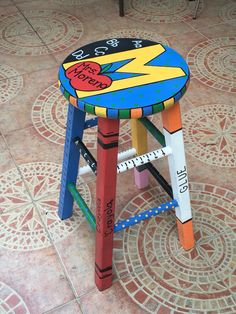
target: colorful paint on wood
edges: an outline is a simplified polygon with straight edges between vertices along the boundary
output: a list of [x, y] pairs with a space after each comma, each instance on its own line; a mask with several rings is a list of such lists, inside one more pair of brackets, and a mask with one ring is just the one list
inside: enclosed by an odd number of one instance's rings
[[[160, 158], [168, 156], [174, 200], [176, 206], [176, 215], [180, 241], [185, 249], [193, 248], [194, 242], [186, 165], [185, 159], [180, 112], [178, 101], [184, 94], [188, 85], [190, 75], [188, 67], [185, 61], [176, 51], [162, 44], [143, 39], [113, 38], [92, 43], [79, 48], [68, 56], [60, 67], [59, 72], [59, 85], [62, 92], [70, 104], [69, 106], [60, 195], [59, 214], [61, 220], [70, 217], [72, 213], [73, 199], [66, 187], [70, 183], [74, 186], [77, 178], [80, 150], [89, 164], [96, 164], [95, 160], [82, 143], [83, 132], [86, 128], [95, 126], [98, 122], [97, 175], [96, 202], [96, 241], [95, 264], [95, 281], [99, 290], [104, 290], [112, 284], [112, 254], [115, 210], [116, 180], [117, 172], [122, 172], [137, 167], [143, 175], [143, 165]], [[119, 126], [119, 119], [135, 119], [132, 126], [133, 138], [133, 148], [138, 156], [117, 165]], [[150, 122], [142, 123], [136, 120], [162, 111], [164, 130], [163, 136]], [[150, 132], [163, 144], [167, 145], [162, 148], [148, 153], [145, 124]], [[84, 211], [94, 227], [95, 221], [86, 205], [78, 196], [76, 201], [81, 203]], [[141, 176], [136, 170], [137, 185], [143, 187], [148, 184], [147, 177]], [[91, 119], [85, 122], [85, 113], [96, 115], [99, 119]], [[168, 185], [160, 176], [156, 176], [167, 188], [171, 195], [171, 190]], [[79, 137], [80, 149], [76, 149], [74, 139]], [[154, 212], [144, 213], [145, 218], [153, 215]], [[91, 168], [96, 172], [96, 166]], [[166, 203], [166, 210], [170, 208]]]
[[[179, 238], [181, 243], [185, 249], [191, 249], [194, 245], [194, 237], [192, 225], [192, 214], [190, 200], [187, 170], [185, 156], [180, 109], [178, 102], [175, 106], [168, 110], [162, 112], [162, 118], [164, 130], [164, 133], [166, 145], [170, 146], [172, 151], [172, 155], [168, 156], [169, 170], [171, 179], [171, 183], [173, 192], [173, 196], [177, 201], [179, 205], [175, 210], [178, 224]], [[185, 224], [188, 222], [187, 226]], [[179, 225], [183, 224], [183, 226]]]
[[147, 116], [170, 108], [174, 103], [180, 99], [185, 92], [190, 75], [188, 67], [184, 59], [173, 49], [158, 43], [147, 40], [120, 38], [114, 39], [114, 38], [89, 44], [80, 48], [68, 56], [60, 67], [59, 74], [59, 82], [61, 90], [65, 96], [75, 106], [81, 110], [101, 117], [105, 117], [113, 119], [135, 119]]
[[73, 141], [73, 139], [77, 137], [82, 139], [84, 129], [85, 117], [85, 112], [76, 109], [73, 105], [69, 104], [68, 110], [67, 121], [66, 135], [64, 149], [64, 153], [62, 169], [61, 184], [58, 214], [61, 219], [66, 219], [72, 216], [73, 203], [74, 201], [72, 196], [67, 187], [69, 183], [76, 183], [78, 171], [80, 156], [80, 152], [77, 148]]
[[[132, 145], [136, 150], [137, 156], [141, 155], [148, 152], [147, 131], [146, 127], [137, 119], [131, 119], [130, 123], [131, 123], [132, 144]], [[134, 177], [136, 186], [140, 189], [147, 187], [149, 184], [149, 180], [148, 176], [149, 174], [147, 170], [145, 169], [140, 171], [139, 169], [135, 168], [134, 169]]]
[[95, 261], [95, 281], [99, 290], [103, 290], [112, 285], [112, 261], [113, 239], [115, 212], [116, 185], [117, 169], [118, 141], [119, 131], [119, 120], [114, 120], [98, 117], [98, 136], [97, 159], [97, 175], [96, 198], [96, 238]]

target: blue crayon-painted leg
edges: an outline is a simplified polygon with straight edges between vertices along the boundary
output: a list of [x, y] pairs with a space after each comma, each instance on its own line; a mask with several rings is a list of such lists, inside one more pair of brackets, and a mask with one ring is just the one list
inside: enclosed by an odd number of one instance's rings
[[74, 138], [78, 137], [82, 140], [83, 135], [85, 120], [85, 112], [79, 110], [75, 107], [69, 103], [67, 121], [66, 136], [64, 148], [64, 154], [62, 171], [61, 182], [61, 186], [59, 202], [59, 207], [58, 214], [61, 219], [66, 219], [72, 216], [73, 202], [73, 198], [71, 194], [67, 188], [68, 183], [72, 183], [76, 184], [77, 177], [78, 173], [79, 162], [80, 156], [79, 150], [73, 142]]

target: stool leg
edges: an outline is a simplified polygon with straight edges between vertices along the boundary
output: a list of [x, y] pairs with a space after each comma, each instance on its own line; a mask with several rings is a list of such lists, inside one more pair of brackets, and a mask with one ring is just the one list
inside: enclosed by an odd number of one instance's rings
[[96, 208], [96, 241], [95, 264], [95, 281], [99, 290], [104, 290], [112, 285], [112, 262], [113, 240], [113, 236], [115, 212], [116, 181], [117, 175], [117, 160], [118, 148], [119, 126], [119, 120], [115, 120], [102, 118], [98, 117], [98, 137], [97, 160], [97, 178], [96, 197], [97, 201]]
[[[132, 145], [136, 150], [136, 155], [140, 155], [144, 154], [148, 152], [147, 137], [147, 131], [145, 126], [140, 122], [136, 119], [131, 119], [131, 127], [132, 141]], [[140, 189], [147, 187], [149, 184], [148, 174], [148, 170], [147, 169], [143, 170], [137, 169], [139, 168], [134, 168], [134, 172], [135, 182], [136, 186]]]
[[184, 148], [180, 108], [179, 103], [177, 103], [169, 109], [164, 110], [162, 113], [162, 118], [164, 130], [166, 145], [171, 147], [172, 151], [172, 155], [168, 156], [169, 168], [173, 192], [174, 198], [178, 201], [179, 207], [176, 208], [177, 225], [178, 229], [179, 239], [184, 249], [188, 250], [194, 247], [194, 237], [192, 219], [189, 190]]
[[85, 112], [79, 110], [75, 107], [69, 103], [68, 109], [67, 124], [66, 131], [66, 135], [64, 149], [64, 153], [62, 170], [61, 183], [58, 214], [61, 219], [66, 219], [71, 217], [73, 208], [73, 198], [71, 194], [67, 188], [68, 183], [72, 183], [76, 184], [80, 155], [78, 148], [74, 145], [73, 140], [76, 136], [82, 139], [84, 129], [85, 117]]

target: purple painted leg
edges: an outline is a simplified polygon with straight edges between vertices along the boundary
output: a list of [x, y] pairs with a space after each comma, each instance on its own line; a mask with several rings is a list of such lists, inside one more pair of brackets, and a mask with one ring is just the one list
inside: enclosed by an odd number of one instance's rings
[[148, 186], [149, 184], [149, 174], [147, 169], [146, 171], [146, 169], [140, 172], [136, 169], [138, 168], [134, 168], [134, 174], [135, 182], [136, 186], [140, 189], [142, 189]]

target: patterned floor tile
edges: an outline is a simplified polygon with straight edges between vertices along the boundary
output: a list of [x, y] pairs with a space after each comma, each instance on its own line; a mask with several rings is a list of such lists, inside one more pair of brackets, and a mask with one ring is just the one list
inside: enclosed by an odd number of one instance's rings
[[[236, 313], [235, 206], [235, 129], [234, 116], [235, 94], [235, 0], [202, 0], [197, 19], [193, 22], [192, 17], [195, 1], [183, 0], [125, 0], [125, 17], [119, 17], [118, 0], [94, 0], [34, 0], [1, 0], [0, 38], [1, 61], [0, 70], [1, 108], [0, 123], [0, 206], [5, 210], [0, 216], [0, 312], [19, 313], [111, 313], [205, 314]], [[77, 208], [71, 219], [61, 222], [56, 214], [59, 189], [67, 104], [55, 84], [58, 66], [70, 52], [88, 43], [108, 36], [141, 37], [169, 44], [184, 56], [188, 55], [192, 72], [192, 80], [185, 99], [181, 104], [185, 133], [187, 158], [191, 181], [204, 182], [190, 184], [193, 211], [196, 247], [186, 253], [179, 245], [174, 214], [169, 213], [131, 228], [116, 235], [114, 253], [114, 282], [111, 288], [103, 292], [96, 290], [94, 282], [94, 234]], [[118, 177], [116, 216], [125, 218], [140, 209], [146, 209], [168, 199], [161, 188], [136, 189], [131, 171]], [[86, 200], [94, 211], [96, 185], [95, 180], [81, 186]], [[123, 120], [121, 131], [122, 147], [130, 146], [129, 125]], [[95, 130], [87, 131], [86, 143], [92, 148], [96, 148]], [[163, 174], [167, 174], [167, 161], [161, 160], [155, 163]], [[19, 12], [25, 13], [37, 32], [32, 32], [28, 23]], [[19, 170], [24, 177], [30, 193], [25, 190]], [[149, 140], [150, 149], [156, 147], [154, 141]], [[79, 297], [79, 307], [74, 297]], [[155, 186], [151, 177], [151, 187]]]
[[2, 6], [8, 6], [13, 4], [14, 3], [10, 0], [3, 0], [0, 2], [0, 6], [4, 7]]
[[[65, 13], [58, 10], [23, 10], [23, 13], [39, 36], [47, 46], [51, 54], [52, 53], [61, 51], [70, 47], [79, 40], [82, 34], [83, 30], [82, 24], [79, 19], [74, 16]], [[41, 51], [38, 51], [35, 49], [34, 53], [38, 53], [41, 54]], [[48, 53], [45, 50], [44, 53]]]
[[[204, 84], [199, 80], [192, 77], [190, 80], [190, 85], [189, 83], [188, 91], [185, 95], [184, 98], [188, 99], [189, 102], [194, 106], [209, 105], [207, 104], [221, 103], [225, 104], [234, 105], [235, 101], [235, 93], [230, 93], [225, 91], [225, 92], [219, 89], [211, 88]], [[189, 108], [186, 108], [186, 113], [188, 109]]]
[[[43, 313], [56, 307], [75, 299], [75, 297], [73, 293], [67, 277], [64, 272], [54, 248], [50, 247], [42, 250], [26, 252], [16, 252], [9, 249], [0, 249], [1, 265], [0, 273], [1, 281], [10, 288], [5, 287], [5, 291], [3, 290], [5, 294], [5, 300], [7, 301], [11, 311], [2, 313], [14, 313], [18, 314], [23, 313]], [[13, 310], [20, 300], [22, 305], [21, 311]], [[0, 285], [0, 310], [1, 308], [1, 302], [4, 297], [1, 293], [1, 282]]]
[[91, 229], [87, 222], [84, 219], [80, 222], [78, 222], [78, 227], [76, 228], [76, 232], [71, 233], [65, 238], [55, 244], [58, 254], [66, 269], [78, 297], [79, 296], [84, 295], [90, 290], [95, 288], [94, 275], [94, 269], [95, 247], [95, 233]]
[[7, 146], [6, 142], [0, 132], [0, 174], [4, 173], [5, 171], [10, 169], [14, 167], [15, 167], [14, 160], [13, 162], [12, 156], [11, 156]]
[[204, 40], [205, 40], [204, 36], [203, 36], [197, 32], [194, 32], [192, 29], [191, 31], [177, 34], [178, 35], [168, 37], [168, 39], [169, 45], [177, 51], [186, 59], [188, 53], [194, 46], [199, 44], [200, 43]]
[[[192, 19], [194, 8], [194, 2], [190, 3], [185, 0], [177, 0], [173, 2], [169, 0], [159, 1], [154, 1], [148, 0], [148, 1], [128, 0], [126, 9], [127, 11], [126, 15], [130, 18], [137, 20], [141, 20], [145, 22], [158, 23], [169, 23], [181, 21], [185, 21], [191, 19]], [[199, 13], [203, 7], [203, 1], [200, 1]]]
[[5, 38], [0, 38], [1, 62], [2, 65], [13, 66], [16, 71], [20, 74], [29, 73], [45, 69], [49, 69], [54, 67], [58, 65], [56, 61], [44, 43], [40, 39], [36, 33], [27, 33], [22, 35]]
[[[119, 282], [114, 282], [112, 287], [102, 292], [101, 292], [96, 289], [93, 290], [80, 298], [79, 297], [79, 301], [81, 308], [82, 312], [88, 314], [96, 314], [94, 313], [100, 314], [104, 313], [121, 314], [128, 314], [133, 313], [140, 314], [144, 314], [147, 312], [138, 307], [135, 303], [131, 301], [129, 297], [123, 290]], [[95, 303], [97, 305], [94, 307]]]
[[18, 95], [20, 93], [23, 86], [23, 79], [16, 70], [12, 67], [7, 65], [1, 64], [0, 67], [0, 102], [1, 106], [2, 104], [7, 102]]
[[[67, 115], [68, 103], [64, 96], [62, 94], [58, 87], [57, 82], [47, 88], [43, 93], [38, 96], [33, 105], [32, 110], [32, 121], [35, 128], [41, 136], [54, 143], [64, 145], [64, 141], [66, 120]], [[85, 130], [84, 136], [84, 140], [87, 144], [88, 148], [92, 149], [96, 148], [97, 142], [97, 127]], [[120, 146], [121, 145], [131, 141], [130, 129], [128, 120], [121, 120], [121, 128], [119, 142]], [[95, 116], [88, 114], [87, 119], [92, 118]]]
[[221, 20], [221, 23], [215, 25], [207, 26], [209, 27], [202, 25], [202, 26], [200, 25], [198, 29], [199, 32], [209, 39], [217, 39], [221, 37], [235, 37], [235, 27], [234, 27], [228, 23], [223, 23]]
[[[57, 76], [58, 69], [57, 67], [49, 70], [44, 70], [13, 77], [4, 80], [0, 80], [0, 92], [1, 90], [0, 98], [1, 108], [0, 123], [0, 127], [4, 134], [14, 131], [26, 128], [32, 126], [31, 115], [32, 104], [38, 95], [40, 91], [44, 90], [50, 83], [54, 82]], [[2, 73], [2, 77], [19, 73], [11, 67], [3, 65], [0, 65], [0, 73]]]
[[16, 140], [14, 131], [6, 134], [5, 137], [12, 155], [18, 165], [23, 163], [43, 161], [52, 162], [56, 163], [61, 164], [63, 156], [63, 146], [60, 146], [56, 149], [57, 145], [48, 141], [41, 137], [38, 133], [33, 126], [31, 127], [27, 127], [23, 129], [17, 130], [17, 140]]
[[236, 93], [236, 78], [234, 68], [235, 59], [236, 43], [236, 37], [223, 37], [202, 42], [195, 46], [188, 54], [187, 60], [193, 77], [201, 81], [201, 83], [205, 84], [210, 87], [224, 91]]
[[51, 0], [54, 1], [56, 4], [61, 5], [77, 6], [87, 5], [93, 2], [96, 2], [96, 0]]
[[[236, 194], [228, 190], [211, 185], [196, 183], [191, 183], [190, 187], [192, 204], [194, 215], [194, 227], [196, 243], [196, 247], [188, 252], [179, 247], [174, 215], [164, 215], [132, 227], [127, 231], [123, 233], [123, 237], [115, 236], [114, 264], [123, 287], [132, 300], [151, 313], [198, 313], [234, 313], [236, 309], [236, 303], [226, 283], [226, 279], [232, 280], [233, 266], [236, 267], [234, 256], [234, 248], [232, 239], [235, 235]], [[122, 212], [119, 218], [127, 218], [128, 215], [136, 213], [137, 208], [148, 209], [161, 201], [165, 201], [164, 193], [158, 188], [154, 188], [139, 195], [130, 202]], [[225, 275], [224, 283], [217, 273], [216, 267]]]
[[[17, 8], [13, 6], [8, 6], [10, 7], [1, 8], [1, 12], [0, 14], [1, 18], [0, 23], [0, 38], [8, 38], [10, 37], [28, 33], [32, 33], [34, 32], [31, 26], [24, 17], [17, 9]], [[3, 1], [1, 1], [0, 3], [0, 7], [1, 5]]]
[[137, 38], [149, 40], [156, 42], [161, 43], [165, 45], [168, 45], [168, 40], [166, 39], [162, 36], [157, 33], [143, 30], [136, 29], [132, 29], [128, 28], [130, 29], [122, 29], [108, 33], [104, 38]]
[[[60, 181], [61, 166], [53, 163], [43, 163], [33, 163], [21, 165], [19, 169], [24, 179], [24, 182], [17, 169], [9, 170], [0, 177], [0, 187], [1, 191], [0, 208], [1, 213], [0, 220], [1, 229], [0, 242], [1, 247], [22, 251], [29, 251], [41, 249], [51, 245], [50, 240], [45, 231], [45, 225], [52, 239], [56, 242], [67, 237], [71, 233], [78, 229], [80, 225], [84, 220], [81, 211], [75, 205], [74, 214], [69, 220], [61, 221], [57, 215]], [[87, 186], [80, 180], [78, 189], [83, 196], [87, 204], [90, 206], [91, 199], [90, 192]], [[26, 183], [28, 191], [24, 188]]]
[[236, 110], [234, 106], [222, 104], [211, 104], [192, 109], [183, 115], [184, 130], [185, 136], [185, 145], [187, 153], [208, 164], [220, 167], [236, 167]]
[[221, 9], [219, 14], [221, 19], [226, 23], [227, 23], [235, 27], [236, 25], [236, 3], [235, 1], [231, 1], [231, 2], [224, 4]]
[[20, 36], [16, 36], [5, 38], [1, 38], [0, 41], [0, 48], [2, 53], [4, 54], [16, 56], [24, 56], [22, 57], [31, 56], [35, 56], [46, 55], [51, 54], [49, 50], [46, 46], [40, 39], [35, 32], [30, 32], [28, 33], [18, 35]]
[[197, 15], [196, 19], [190, 19], [186, 22], [187, 24], [192, 26], [195, 30], [207, 28], [210, 26], [222, 23], [222, 19], [219, 17], [219, 13], [221, 8], [225, 3], [225, 1], [223, 0], [215, 0], [214, 3], [210, 0], [204, 0], [204, 3], [203, 8], [200, 12], [200, 10], [197, 11]]
[[4, 283], [0, 281], [0, 312], [3, 313], [17, 313], [28, 314], [30, 313], [25, 303], [20, 295], [10, 287]]

